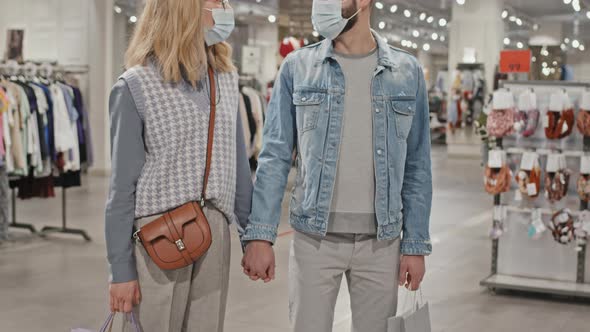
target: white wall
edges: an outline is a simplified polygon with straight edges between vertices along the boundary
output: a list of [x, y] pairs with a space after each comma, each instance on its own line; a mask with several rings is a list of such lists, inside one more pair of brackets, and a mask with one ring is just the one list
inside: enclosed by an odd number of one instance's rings
[[23, 53], [25, 60], [46, 60], [57, 61], [63, 65], [88, 65], [88, 50], [89, 24], [88, 17], [90, 0], [0, 0], [0, 51], [2, 58], [5, 53], [7, 29], [25, 29], [25, 35]]

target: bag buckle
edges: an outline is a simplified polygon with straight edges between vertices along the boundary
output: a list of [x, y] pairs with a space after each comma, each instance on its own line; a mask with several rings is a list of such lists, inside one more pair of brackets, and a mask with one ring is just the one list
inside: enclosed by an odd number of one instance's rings
[[139, 238], [140, 229], [139, 229], [133, 233], [133, 239], [138, 243], [142, 242], [141, 241], [140, 236]]
[[183, 241], [181, 240], [183, 239], [178, 239], [180, 240], [175, 241], [175, 243], [179, 251], [182, 251], [186, 249], [186, 247]]

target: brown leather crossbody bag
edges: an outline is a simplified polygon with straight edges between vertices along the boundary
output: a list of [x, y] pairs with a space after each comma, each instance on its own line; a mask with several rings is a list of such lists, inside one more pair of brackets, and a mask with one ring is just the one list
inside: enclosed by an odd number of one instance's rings
[[216, 92], [215, 75], [213, 69], [209, 68], [208, 72], [210, 91], [210, 114], [206, 160], [202, 193], [200, 202], [190, 202], [170, 211], [136, 231], [133, 236], [136, 240], [140, 241], [155, 264], [163, 270], [175, 270], [191, 265], [202, 257], [210, 248], [212, 241], [212, 236], [209, 223], [203, 211], [206, 200], [206, 190], [210, 171], [214, 133], [216, 106]]

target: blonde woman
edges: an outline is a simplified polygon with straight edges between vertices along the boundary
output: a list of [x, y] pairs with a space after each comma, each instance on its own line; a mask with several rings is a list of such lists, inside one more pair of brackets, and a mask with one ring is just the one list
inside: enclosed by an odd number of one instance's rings
[[[252, 185], [238, 109], [238, 90], [237, 75], [231, 59], [231, 47], [224, 42], [234, 28], [233, 12], [227, 1], [205, 0], [147, 0], [126, 55], [126, 71], [115, 85], [110, 96], [112, 155], [111, 187], [106, 209], [106, 234], [108, 258], [111, 270], [110, 305], [113, 312], [134, 312], [145, 332], [188, 331], [214, 332], [223, 330], [228, 284], [230, 256], [229, 223], [235, 220], [243, 226], [250, 211]], [[146, 225], [165, 212], [201, 198], [208, 134], [209, 117], [211, 102], [216, 104], [215, 130], [206, 205], [203, 209], [211, 227], [212, 244], [207, 253], [194, 264], [184, 268], [170, 271], [161, 270], [150, 258], [141, 244], [131, 239], [134, 230]], [[210, 93], [209, 66], [214, 70], [215, 94]], [[125, 322], [123, 331], [131, 330], [130, 324]]]

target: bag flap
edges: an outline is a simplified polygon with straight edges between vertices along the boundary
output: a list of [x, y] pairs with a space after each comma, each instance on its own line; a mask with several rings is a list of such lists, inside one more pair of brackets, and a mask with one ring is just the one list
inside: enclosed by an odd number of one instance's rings
[[189, 222], [196, 220], [199, 216], [200, 207], [196, 202], [191, 202], [180, 207], [174, 210], [169, 213], [171, 222], [175, 225], [177, 231], [178, 231], [180, 238], [184, 238], [184, 225]]

